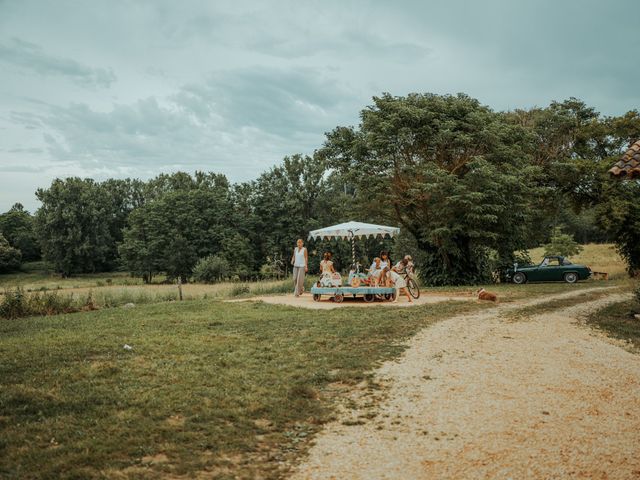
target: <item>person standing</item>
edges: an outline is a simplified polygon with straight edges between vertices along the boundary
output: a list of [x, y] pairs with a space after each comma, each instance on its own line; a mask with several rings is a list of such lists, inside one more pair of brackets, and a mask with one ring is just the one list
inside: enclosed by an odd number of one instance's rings
[[294, 293], [296, 297], [300, 296], [304, 291], [304, 282], [305, 274], [308, 270], [308, 255], [307, 250], [304, 246], [304, 243], [302, 239], [297, 239], [297, 245], [294, 250], [291, 260], [293, 267]]

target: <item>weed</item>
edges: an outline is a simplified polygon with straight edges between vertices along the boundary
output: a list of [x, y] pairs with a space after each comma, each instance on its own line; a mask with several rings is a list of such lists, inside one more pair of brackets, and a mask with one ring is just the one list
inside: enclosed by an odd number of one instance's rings
[[640, 312], [640, 307], [635, 299], [614, 303], [604, 308], [592, 313], [587, 319], [587, 323], [605, 332], [609, 335], [616, 338], [628, 341], [633, 345], [635, 351], [640, 352], [640, 321], [634, 317]]
[[232, 288], [230, 293], [232, 297], [236, 297], [244, 295], [249, 294], [251, 290], [248, 284], [237, 284], [232, 287]]

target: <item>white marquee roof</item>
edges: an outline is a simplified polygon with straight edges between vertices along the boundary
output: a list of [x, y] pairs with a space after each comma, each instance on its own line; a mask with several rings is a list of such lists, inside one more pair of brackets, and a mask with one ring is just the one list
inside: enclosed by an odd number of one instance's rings
[[396, 227], [385, 226], [351, 221], [344, 223], [312, 231], [309, 234], [309, 239], [324, 239], [341, 238], [345, 239], [356, 238], [365, 238], [381, 236], [383, 237], [387, 236], [392, 237], [400, 233], [400, 229]]

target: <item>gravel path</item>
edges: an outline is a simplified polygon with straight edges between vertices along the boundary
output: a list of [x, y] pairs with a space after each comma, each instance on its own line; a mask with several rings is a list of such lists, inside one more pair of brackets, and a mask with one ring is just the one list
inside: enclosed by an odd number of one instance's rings
[[[344, 425], [345, 420], [372, 413], [370, 409], [347, 411], [319, 435], [306, 460], [293, 474], [293, 479], [475, 479], [578, 478], [621, 479], [640, 478], [640, 357], [623, 349], [621, 344], [580, 324], [579, 317], [589, 310], [620, 299], [621, 295], [610, 295], [599, 300], [518, 322], [510, 321], [501, 314], [519, 306], [503, 305], [481, 314], [452, 318], [425, 329], [411, 340], [409, 348], [398, 361], [385, 363], [376, 373], [376, 379], [385, 386], [385, 396], [376, 407], [377, 417], [357, 425]], [[549, 297], [528, 304], [549, 301]]]
[[446, 295], [429, 293], [424, 293], [416, 300], [410, 303], [404, 295], [399, 298], [397, 302], [377, 300], [370, 303], [365, 302], [361, 297], [354, 298], [350, 297], [346, 297], [342, 303], [337, 303], [330, 300], [329, 297], [323, 297], [321, 301], [314, 301], [312, 295], [306, 293], [297, 298], [292, 295], [275, 295], [252, 297], [244, 299], [240, 299], [226, 300], [230, 302], [263, 301], [270, 304], [291, 306], [317, 310], [343, 308], [347, 306], [362, 308], [389, 307], [410, 307], [442, 302], [457, 301], [477, 301], [477, 297], [472, 292]]

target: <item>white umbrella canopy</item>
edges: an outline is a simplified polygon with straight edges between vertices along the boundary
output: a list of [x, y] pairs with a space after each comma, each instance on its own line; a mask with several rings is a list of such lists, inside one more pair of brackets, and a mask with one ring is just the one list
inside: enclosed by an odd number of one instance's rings
[[324, 239], [341, 238], [345, 239], [360, 238], [367, 238], [380, 236], [385, 237], [387, 236], [392, 237], [400, 233], [400, 229], [396, 227], [385, 226], [351, 221], [348, 222], [312, 231], [309, 234], [309, 239]]
[[384, 226], [359, 222], [352, 221], [316, 230], [309, 232], [309, 239], [334, 239], [332, 238], [348, 239], [351, 241], [352, 249], [352, 260], [353, 264], [356, 269], [355, 238], [367, 238], [380, 236], [384, 238], [385, 236], [393, 237], [399, 233], [400, 229], [396, 227]]

